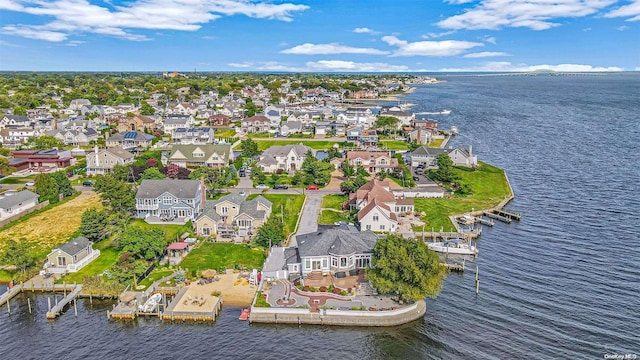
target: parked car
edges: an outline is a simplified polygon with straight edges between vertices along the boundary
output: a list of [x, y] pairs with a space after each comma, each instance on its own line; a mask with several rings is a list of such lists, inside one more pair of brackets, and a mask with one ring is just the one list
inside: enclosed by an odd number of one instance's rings
[[242, 189], [239, 193], [240, 196], [245, 196], [246, 194], [247, 193], [243, 190]]
[[255, 188], [258, 189], [269, 189], [269, 186], [262, 184], [257, 185]]
[[239, 172], [239, 176], [241, 177], [245, 177], [245, 171], [244, 169], [240, 169]]
[[415, 181], [419, 181], [419, 177], [417, 176], [413, 176], [413, 180]]
[[34, 181], [30, 181], [26, 183], [25, 186], [30, 187], [34, 186], [35, 184], [35, 182]]
[[306, 187], [306, 190], [319, 190], [319, 187], [316, 185], [310, 185]]
[[284, 189], [284, 190], [288, 189], [288, 186], [284, 184], [275, 184], [273, 187], [273, 189]]
[[94, 184], [90, 181], [85, 181], [81, 184], [85, 187], [92, 187], [93, 185]]

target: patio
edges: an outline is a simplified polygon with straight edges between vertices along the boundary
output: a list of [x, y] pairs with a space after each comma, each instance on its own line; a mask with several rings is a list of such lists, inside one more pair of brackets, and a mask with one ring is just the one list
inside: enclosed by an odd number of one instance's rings
[[160, 225], [164, 224], [183, 225], [187, 223], [188, 219], [189, 218], [183, 217], [177, 217], [170, 220], [156, 216], [147, 216], [146, 218], [145, 216], [145, 221], [149, 224], [160, 224]]

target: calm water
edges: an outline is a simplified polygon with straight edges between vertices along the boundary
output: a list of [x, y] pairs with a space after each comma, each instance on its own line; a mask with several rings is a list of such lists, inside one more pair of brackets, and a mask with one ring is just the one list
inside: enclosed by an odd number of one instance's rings
[[640, 217], [640, 169], [640, 75], [591, 77], [450, 77], [446, 83], [421, 87], [407, 98], [419, 104], [413, 111], [454, 110], [450, 116], [437, 116], [443, 129], [456, 124], [462, 133], [451, 145], [471, 145], [481, 159], [506, 169], [517, 197], [509, 206], [525, 215], [521, 222], [487, 228], [479, 241], [480, 295], [474, 296], [474, 272], [450, 275], [438, 299], [428, 300], [428, 312], [423, 320], [399, 327], [366, 329], [329, 327], [252, 325], [236, 320], [241, 309], [226, 307], [215, 325], [161, 323], [152, 319], [141, 319], [133, 323], [107, 321], [106, 314], [112, 303], [80, 301], [78, 318], [69, 310], [58, 321], [45, 321], [46, 297], [31, 296], [36, 308], [34, 316], [26, 312], [26, 296], [13, 301], [11, 317], [3, 307], [0, 317], [0, 359], [156, 358], [201, 359], [317, 359], [534, 358], [602, 358], [605, 353], [640, 353], [640, 268]]

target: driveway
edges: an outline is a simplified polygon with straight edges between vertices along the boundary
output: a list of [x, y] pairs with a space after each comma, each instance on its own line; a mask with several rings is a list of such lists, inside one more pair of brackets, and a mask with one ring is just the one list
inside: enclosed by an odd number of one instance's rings
[[307, 198], [300, 218], [298, 230], [295, 236], [292, 237], [288, 246], [297, 246], [297, 241], [296, 239], [297, 235], [309, 233], [317, 231], [321, 205], [323, 194], [321, 193], [315, 193], [307, 192]]

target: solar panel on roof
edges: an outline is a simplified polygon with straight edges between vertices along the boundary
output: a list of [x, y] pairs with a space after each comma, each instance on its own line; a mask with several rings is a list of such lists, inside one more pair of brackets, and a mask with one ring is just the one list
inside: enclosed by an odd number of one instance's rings
[[131, 139], [136, 138], [137, 134], [137, 132], [127, 132], [126, 134], [125, 132], [124, 138], [127, 139]]

